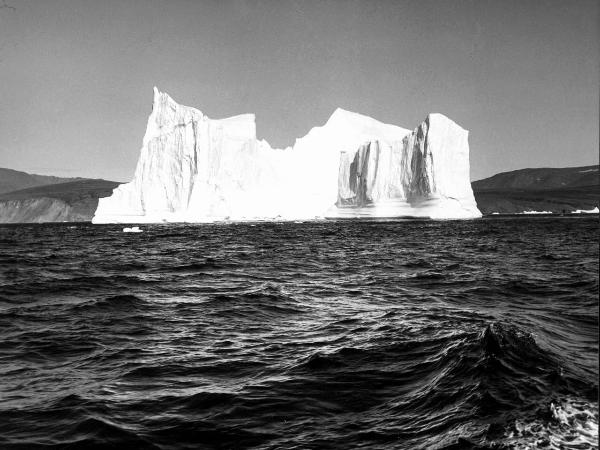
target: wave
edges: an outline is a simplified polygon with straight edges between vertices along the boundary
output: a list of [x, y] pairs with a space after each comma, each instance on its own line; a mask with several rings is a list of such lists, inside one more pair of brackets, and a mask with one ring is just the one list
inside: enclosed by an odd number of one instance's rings
[[209, 271], [225, 269], [236, 266], [235, 264], [219, 262], [213, 259], [208, 258], [203, 262], [193, 262], [181, 265], [169, 266], [160, 268], [155, 270], [161, 271], [172, 272], [188, 272], [192, 273], [204, 271]]
[[[299, 387], [296, 381], [288, 381], [296, 389], [303, 389], [308, 396], [325, 396], [328, 391], [336, 391], [339, 409], [348, 410], [353, 405], [358, 410], [365, 408], [377, 408], [388, 415], [409, 411], [417, 418], [403, 424], [405, 438], [417, 444], [425, 436], [437, 435], [439, 439], [453, 435], [454, 421], [471, 423], [471, 434], [458, 436], [465, 442], [477, 446], [499, 445], [498, 435], [506, 434], [517, 416], [522, 420], [536, 416], [539, 404], [548, 403], [558, 395], [568, 395], [580, 391], [567, 382], [570, 376], [556, 356], [540, 348], [532, 335], [509, 323], [494, 322], [486, 325], [481, 331], [421, 341], [400, 342], [390, 345], [365, 348], [343, 348], [329, 354], [316, 352], [306, 358], [288, 374], [291, 380], [299, 380], [299, 373], [310, 373], [323, 385], [318, 387], [311, 384]], [[434, 411], [454, 411], [440, 422], [419, 420], [430, 416]], [[569, 433], [579, 433], [577, 426], [572, 426]], [[389, 397], [403, 399], [390, 402]], [[406, 385], [413, 387], [407, 392]]]
[[102, 299], [77, 304], [72, 307], [73, 311], [78, 312], [101, 312], [103, 313], [111, 311], [133, 311], [131, 310], [139, 311], [148, 305], [148, 302], [134, 295], [126, 294], [121, 295], [117, 295], [106, 297]]
[[134, 242], [123, 236], [122, 227], [85, 226], [65, 232], [63, 225], [0, 228], [0, 239], [12, 240], [0, 257], [0, 396], [0, 448], [9, 448], [249, 448], [396, 448], [425, 449], [568, 447], [594, 448], [597, 425], [598, 269], [597, 220], [544, 220], [529, 228], [510, 218], [501, 221], [271, 224], [146, 226], [148, 232]]
[[[597, 434], [597, 411], [589, 400], [576, 400], [576, 392], [567, 381], [570, 375], [557, 356], [539, 347], [532, 334], [506, 322], [491, 322], [478, 329], [440, 334], [418, 339], [397, 337], [393, 342], [375, 343], [361, 347], [346, 346], [330, 352], [320, 350], [298, 359], [296, 363], [272, 378], [267, 375], [258, 385], [249, 381], [258, 373], [270, 370], [265, 362], [247, 358], [225, 361], [210, 360], [138, 366], [121, 372], [120, 381], [138, 389], [175, 380], [246, 379], [244, 388], [235, 392], [197, 392], [187, 395], [163, 395], [128, 402], [125, 409], [158, 417], [153, 425], [145, 422], [142, 434], [112, 418], [86, 415], [85, 411], [106, 409], [77, 395], [66, 396], [45, 411], [49, 418], [78, 413], [70, 419], [77, 423], [62, 436], [53, 436], [54, 443], [84, 446], [117, 444], [138, 448], [156, 444], [169, 449], [172, 442], [182, 445], [209, 445], [212, 441], [224, 445], [276, 447], [280, 432], [254, 432], [262, 427], [268, 427], [276, 417], [329, 417], [330, 438], [314, 441], [324, 448], [338, 448], [335, 428], [350, 442], [368, 442], [375, 446], [394, 447], [399, 438], [407, 448], [524, 448], [528, 445], [550, 443], [551, 448], [571, 448], [566, 444], [588, 445]], [[318, 428], [307, 426], [304, 437], [312, 442], [319, 435]], [[375, 425], [379, 416], [397, 423], [397, 427]], [[341, 320], [335, 326], [349, 327], [357, 325], [357, 320]], [[347, 414], [354, 414], [355, 429], [347, 429]], [[295, 436], [285, 441], [288, 446], [301, 445]], [[101, 301], [105, 305], [114, 305], [115, 298]], [[141, 300], [132, 296], [129, 301], [137, 305]], [[397, 315], [387, 314], [389, 320], [397, 319]], [[180, 419], [169, 423], [174, 414]], [[266, 291], [279, 291], [271, 285]], [[191, 413], [197, 420], [187, 418]]]
[[217, 315], [221, 315], [253, 318], [276, 317], [287, 316], [291, 314], [304, 314], [305, 311], [300, 302], [287, 294], [283, 288], [277, 284], [271, 283], [265, 283], [256, 288], [243, 291], [235, 290], [231, 293], [223, 293], [210, 296], [210, 298], [202, 303], [203, 310], [206, 314]]
[[208, 360], [202, 363], [188, 364], [181, 363], [175, 364], [143, 365], [130, 370], [122, 375], [122, 379], [129, 379], [144, 380], [153, 379], [155, 380], [182, 377], [220, 377], [218, 376], [236, 377], [254, 373], [267, 366], [264, 362], [254, 361], [246, 359], [238, 359], [221, 362], [217, 362], [213, 360]]

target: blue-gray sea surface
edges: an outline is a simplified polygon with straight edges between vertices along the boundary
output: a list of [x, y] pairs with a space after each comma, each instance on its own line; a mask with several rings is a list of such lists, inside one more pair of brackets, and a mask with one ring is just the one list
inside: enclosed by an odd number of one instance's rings
[[273, 223], [200, 225], [142, 225], [143, 233], [124, 233], [119, 225], [57, 224], [0, 226], [0, 448], [92, 448], [157, 449], [238, 448], [291, 449], [410, 448], [598, 448], [598, 221], [597, 217], [499, 218], [468, 221], [429, 221]]

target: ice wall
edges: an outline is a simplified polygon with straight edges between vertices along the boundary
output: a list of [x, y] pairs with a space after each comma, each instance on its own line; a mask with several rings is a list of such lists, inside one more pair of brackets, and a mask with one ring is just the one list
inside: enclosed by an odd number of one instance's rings
[[440, 218], [467, 218], [480, 216], [470, 185], [468, 132], [446, 117], [440, 114], [431, 114], [413, 131], [401, 140], [390, 144], [376, 140], [362, 144], [353, 155], [343, 151], [340, 156], [338, 183], [337, 215], [341, 217], [349, 216], [386, 217], [406, 216]]
[[314, 128], [292, 146], [282, 150], [272, 149], [266, 141], [256, 139], [255, 115], [249, 114], [213, 121], [196, 109], [180, 105], [155, 88], [153, 106], [133, 180], [116, 188], [110, 197], [100, 199], [93, 223], [208, 222], [228, 220], [302, 220], [327, 217], [392, 217], [407, 216], [445, 218], [480, 217], [470, 188], [467, 132], [442, 115], [432, 114], [414, 132], [396, 126], [381, 123], [372, 118], [340, 109], [336, 110], [324, 126]]

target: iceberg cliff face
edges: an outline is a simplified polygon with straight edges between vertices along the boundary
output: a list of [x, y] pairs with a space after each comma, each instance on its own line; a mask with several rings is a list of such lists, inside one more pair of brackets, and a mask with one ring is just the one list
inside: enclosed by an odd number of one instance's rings
[[414, 132], [392, 125], [384, 124], [366, 116], [337, 109], [324, 126], [314, 128], [290, 148], [273, 150], [265, 140], [257, 140], [254, 114], [247, 114], [220, 120], [211, 120], [196, 109], [180, 105], [155, 88], [153, 109], [149, 119], [134, 179], [116, 188], [110, 197], [100, 199], [93, 223], [206, 222], [229, 220], [292, 220], [331, 217], [397, 217], [468, 218], [480, 216], [470, 186], [468, 132], [440, 114], [431, 114]]
[[340, 157], [337, 214], [341, 216], [366, 216], [379, 217], [410, 216], [440, 218], [473, 218], [481, 215], [476, 206], [469, 180], [469, 159], [468, 132], [441, 114], [432, 114], [412, 132], [399, 141], [388, 143], [376, 140], [362, 144], [355, 153], [342, 152]]

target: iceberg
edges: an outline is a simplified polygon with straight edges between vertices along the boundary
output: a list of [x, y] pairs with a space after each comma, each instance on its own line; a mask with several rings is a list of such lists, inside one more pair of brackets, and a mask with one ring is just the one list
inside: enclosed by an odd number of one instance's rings
[[573, 214], [598, 214], [600, 213], [600, 209], [597, 207], [594, 208], [589, 210], [584, 210], [580, 209], [570, 212]]
[[122, 231], [126, 233], [140, 233], [144, 231], [137, 226], [133, 226], [135, 227], [124, 227]]
[[264, 140], [257, 139], [254, 114], [245, 114], [219, 120], [210, 119], [197, 109], [181, 105], [155, 87], [153, 104], [133, 180], [114, 189], [111, 196], [100, 199], [92, 223], [212, 222], [225, 221], [288, 220], [296, 221], [329, 218], [361, 218], [424, 217], [440, 219], [463, 219], [480, 217], [470, 184], [468, 132], [442, 114], [431, 114], [413, 131], [378, 121], [370, 117], [338, 108], [324, 125], [313, 129], [287, 149], [274, 149]]

